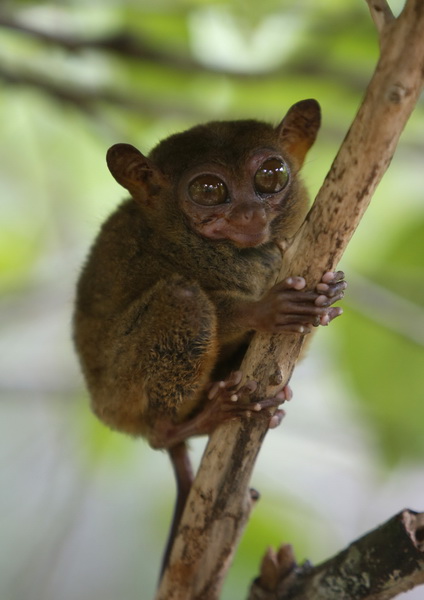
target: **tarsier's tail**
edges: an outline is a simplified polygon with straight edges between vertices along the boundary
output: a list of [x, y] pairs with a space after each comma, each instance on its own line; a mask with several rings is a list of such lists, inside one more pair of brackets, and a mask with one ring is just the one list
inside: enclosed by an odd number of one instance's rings
[[164, 555], [163, 556], [160, 575], [161, 578], [164, 571], [167, 566], [174, 541], [186, 502], [194, 477], [186, 442], [181, 442], [167, 450], [169, 454], [174, 471], [176, 481], [177, 495], [173, 517]]

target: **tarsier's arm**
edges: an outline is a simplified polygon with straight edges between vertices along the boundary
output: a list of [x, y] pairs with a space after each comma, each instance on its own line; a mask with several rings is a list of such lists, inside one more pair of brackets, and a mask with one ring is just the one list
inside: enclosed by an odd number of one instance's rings
[[[342, 313], [342, 308], [331, 306], [343, 297], [347, 285], [345, 281], [343, 272], [325, 273], [315, 291], [305, 291], [306, 283], [304, 277], [289, 277], [272, 287], [259, 300], [247, 300], [236, 296], [231, 304], [227, 295], [222, 298], [223, 310], [227, 313], [223, 320], [226, 328], [250, 330], [272, 333], [278, 333], [291, 332], [304, 334], [312, 332], [312, 328], [321, 325], [328, 325], [331, 321]], [[215, 300], [219, 307], [219, 295]]]

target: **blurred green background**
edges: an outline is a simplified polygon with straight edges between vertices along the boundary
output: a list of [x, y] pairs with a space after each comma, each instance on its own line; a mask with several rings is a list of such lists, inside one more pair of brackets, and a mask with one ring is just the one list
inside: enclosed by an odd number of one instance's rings
[[[174, 484], [166, 455], [102, 427], [91, 414], [70, 339], [73, 294], [80, 266], [99, 225], [125, 194], [108, 173], [104, 158], [107, 148], [117, 141], [131, 142], [145, 152], [167, 135], [202, 121], [214, 119], [257, 118], [277, 123], [292, 103], [308, 97], [318, 98], [323, 110], [323, 128], [303, 170], [312, 195], [316, 193], [350, 124], [379, 55], [376, 34], [364, 0], [241, 0], [237, 1], [183, 0], [17, 2], [3, 0], [0, 9], [0, 268], [1, 274], [0, 403], [0, 596], [2, 600], [131, 600], [152, 598], [174, 498]], [[263, 494], [247, 529], [224, 589], [223, 599], [243, 598], [267, 546], [290, 541], [299, 560], [318, 562], [405, 507], [424, 511], [424, 102], [420, 103], [404, 132], [395, 157], [341, 264], [350, 282], [343, 317], [316, 336], [306, 361], [299, 365], [292, 380], [295, 396], [282, 427], [268, 434], [251, 483]], [[198, 462], [205, 440], [191, 443]], [[409, 599], [422, 597], [422, 589], [403, 596]], [[404, 3], [391, 1], [396, 13]]]

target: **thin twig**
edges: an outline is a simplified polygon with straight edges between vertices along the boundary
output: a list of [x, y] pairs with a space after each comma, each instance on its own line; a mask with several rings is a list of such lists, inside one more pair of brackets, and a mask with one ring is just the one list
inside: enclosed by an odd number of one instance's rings
[[21, 86], [36, 89], [62, 104], [72, 106], [84, 113], [92, 115], [99, 110], [99, 106], [103, 104], [120, 108], [132, 113], [153, 116], [169, 115], [173, 114], [179, 116], [192, 119], [196, 118], [203, 118], [204, 114], [199, 111], [176, 104], [174, 100], [168, 103], [148, 100], [138, 97], [131, 97], [110, 90], [104, 87], [92, 88], [74, 84], [66, 84], [47, 78], [43, 75], [26, 72], [13, 71], [0, 64], [0, 80], [11, 86]]
[[131, 33], [122, 31], [110, 36], [91, 38], [45, 30], [25, 24], [15, 18], [2, 15], [0, 19], [0, 27], [16, 31], [31, 37], [49, 45], [58, 46], [72, 52], [79, 52], [85, 50], [93, 50], [108, 51], [121, 56], [154, 62], [187, 71], [199, 70], [201, 66], [189, 57], [163, 51], [154, 48], [142, 40], [140, 36], [135, 37]]
[[144, 64], [149, 63], [177, 72], [202, 75], [207, 74], [219, 76], [226, 75], [235, 80], [250, 80], [259, 82], [263, 80], [302, 74], [306, 76], [321, 78], [331, 78], [337, 80], [340, 86], [355, 91], [363, 91], [368, 79], [354, 71], [341, 68], [336, 65], [323, 61], [321, 56], [305, 55], [285, 58], [281, 65], [253, 72], [245, 72], [209, 64], [204, 64], [183, 53], [178, 53], [155, 47], [149, 40], [143, 40], [142, 35], [138, 32], [137, 37], [126, 30], [121, 30], [111, 35], [94, 37], [82, 37], [76, 33], [70, 34], [60, 33], [47, 29], [40, 29], [22, 22], [18, 19], [0, 14], [0, 28], [7, 29], [34, 39], [48, 46], [61, 48], [71, 53], [82, 53], [88, 50], [111, 53], [118, 57], [132, 59], [143, 67]]

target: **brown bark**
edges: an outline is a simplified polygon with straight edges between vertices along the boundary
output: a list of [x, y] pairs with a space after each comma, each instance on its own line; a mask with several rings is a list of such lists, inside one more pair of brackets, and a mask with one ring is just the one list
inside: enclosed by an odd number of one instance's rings
[[388, 600], [424, 582], [424, 513], [417, 514], [406, 509], [381, 526], [353, 542], [344, 550], [334, 557], [315, 567], [309, 565], [299, 566], [295, 563], [290, 547], [284, 545], [277, 554], [269, 550], [264, 558], [260, 577], [252, 584], [248, 600]]
[[[422, 89], [424, 66], [424, 2], [420, 0], [407, 0], [403, 12], [395, 20], [384, 0], [369, 0], [368, 4], [380, 35], [381, 56], [363, 102], [312, 208], [303, 225], [287, 249], [281, 278], [291, 274], [305, 276], [309, 288], [314, 288], [324, 272], [335, 268], [367, 207], [374, 191], [391, 160], [399, 137]], [[252, 419], [241, 422], [231, 422], [219, 428], [210, 438], [197, 476], [192, 488], [167, 569], [155, 600], [214, 600], [218, 598], [223, 579], [250, 511], [249, 482], [254, 463], [267, 429], [267, 420]], [[271, 396], [289, 380], [303, 342], [301, 335], [292, 334], [282, 336], [256, 335], [241, 366], [246, 378], [259, 381], [258, 396]]]

